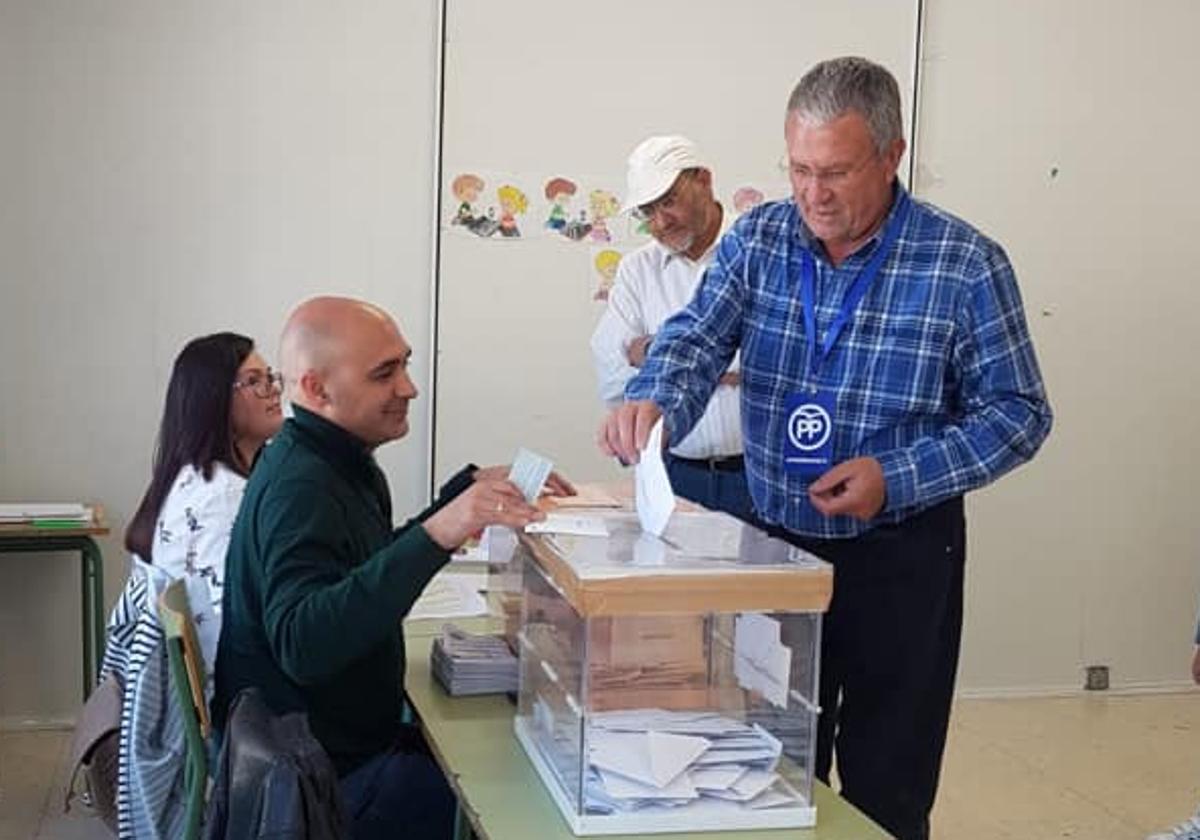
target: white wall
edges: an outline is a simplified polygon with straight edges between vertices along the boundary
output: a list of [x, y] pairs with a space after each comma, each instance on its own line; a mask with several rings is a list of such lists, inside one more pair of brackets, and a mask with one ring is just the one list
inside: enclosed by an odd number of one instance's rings
[[[258, 337], [271, 356], [283, 312], [297, 299], [322, 289], [372, 297], [398, 313], [423, 365], [427, 364], [436, 41], [434, 2], [283, 3], [278, 1], [0, 0], [0, 497], [103, 500], [119, 530], [143, 491], [168, 365], [184, 339], [207, 330], [234, 327]], [[1160, 685], [1184, 679], [1199, 584], [1200, 518], [1193, 513], [1192, 486], [1200, 464], [1195, 383], [1197, 224], [1193, 92], [1200, 61], [1190, 41], [1200, 26], [1200, 7], [1191, 2], [926, 0], [926, 44], [918, 151], [918, 193], [964, 216], [1004, 243], [1017, 268], [1057, 418], [1054, 434], [1036, 462], [971, 499], [968, 615], [960, 685], [975, 692], [1078, 687], [1084, 663], [1110, 663], [1117, 685]], [[65, 556], [0, 557], [0, 726], [15, 719], [65, 717], [76, 707], [79, 672], [77, 561]], [[382, 451], [400, 512], [425, 497], [429, 428], [417, 411], [410, 439]], [[105, 542], [110, 600], [124, 576], [123, 555], [116, 539]], [[480, 354], [479, 377], [495, 376], [494, 355]]]
[[1200, 4], [1183, 0], [1136, 3], [1081, 0], [927, 0], [917, 186], [918, 193], [973, 221], [1006, 246], [1017, 270], [1056, 417], [1055, 431], [1035, 463], [970, 499], [969, 595], [960, 688], [987, 691], [1080, 687], [1085, 664], [1109, 664], [1115, 686], [1185, 685], [1200, 586], [1200, 523], [1192, 490], [1200, 464], [1196, 355], [1200, 297], [1195, 281], [1200, 260], [1195, 93], [1200, 64], [1193, 37], [1200, 28]]
[[[750, 15], [724, 3], [697, 3], [692, 0], [608, 0], [585, 23], [571, 2], [451, 0], [447, 18], [444, 181], [463, 171], [503, 172], [539, 200], [544, 181], [559, 174], [580, 180], [575, 210], [586, 207], [584, 191], [599, 185], [623, 194], [625, 158], [636, 143], [653, 134], [685, 134], [697, 143], [713, 171], [716, 194], [732, 217], [729, 195], [738, 184], [755, 184], [777, 198], [788, 193], [781, 167], [785, 101], [804, 69], [830, 52], [872, 54], [898, 76], [908, 114], [916, 49], [916, 0], [756, 0]], [[503, 461], [521, 445], [537, 449], [571, 474], [607, 479], [620, 473], [595, 447], [594, 433], [603, 414], [588, 340], [605, 305], [592, 299], [589, 245], [538, 235], [544, 218], [535, 210], [522, 218], [522, 240], [482, 240], [445, 224], [458, 202], [444, 190], [441, 241], [435, 474], [444, 479], [466, 460]], [[625, 223], [624, 217], [609, 224], [614, 232]]]
[[[228, 327], [252, 335], [272, 359], [283, 318], [293, 303], [318, 291], [336, 291], [375, 300], [397, 314], [414, 350], [418, 386], [428, 391], [430, 282], [437, 8], [434, 2], [360, 0], [356, 3], [211, 0], [163, 3], [150, 0], [14, 0], [0, 5], [0, 375], [0, 499], [92, 499], [107, 504], [115, 536], [105, 542], [107, 593], [113, 599], [126, 572], [119, 536], [144, 489], [170, 362], [188, 337]], [[78, 561], [66, 556], [0, 556], [0, 722], [71, 715], [77, 702], [79, 678]], [[417, 410], [409, 439], [380, 451], [399, 513], [427, 498], [428, 424]]]

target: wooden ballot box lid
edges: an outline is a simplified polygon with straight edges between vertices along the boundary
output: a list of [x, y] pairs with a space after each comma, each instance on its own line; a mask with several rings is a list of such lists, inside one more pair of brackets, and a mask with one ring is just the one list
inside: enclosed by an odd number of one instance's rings
[[832, 595], [833, 569], [827, 562], [723, 513], [694, 509], [675, 512], [661, 538], [643, 534], [635, 513], [623, 508], [589, 512], [603, 523], [607, 536], [554, 533], [520, 534], [521, 543], [540, 565], [576, 611], [583, 617], [718, 613], [746, 611], [798, 612], [826, 612]]

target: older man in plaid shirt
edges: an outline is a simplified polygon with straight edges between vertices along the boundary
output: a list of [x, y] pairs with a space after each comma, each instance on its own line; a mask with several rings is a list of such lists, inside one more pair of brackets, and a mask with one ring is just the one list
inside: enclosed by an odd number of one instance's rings
[[894, 176], [905, 149], [898, 86], [888, 70], [859, 57], [819, 63], [800, 80], [789, 101], [784, 125], [793, 198], [750, 210], [724, 238], [691, 303], [663, 326], [643, 369], [626, 387], [626, 402], [608, 415], [598, 434], [602, 451], [633, 462], [660, 416], [671, 440], [688, 434], [735, 350], [741, 352], [743, 430], [747, 475], [756, 510], [774, 533], [834, 563], [836, 592], [824, 625], [817, 774], [827, 781], [835, 750], [843, 795], [900, 838], [927, 838], [944, 745], [961, 635], [965, 530], [962, 496], [1032, 458], [1050, 431], [1052, 420], [1013, 271], [1002, 248], [964, 222], [909, 195]]

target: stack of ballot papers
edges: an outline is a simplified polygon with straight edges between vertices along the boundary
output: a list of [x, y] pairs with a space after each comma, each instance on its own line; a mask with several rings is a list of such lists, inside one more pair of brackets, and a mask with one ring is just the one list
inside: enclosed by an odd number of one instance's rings
[[587, 810], [591, 813], [627, 812], [650, 808], [727, 809], [761, 809], [802, 804], [802, 795], [777, 772], [783, 745], [764, 728], [711, 712], [679, 712], [656, 709], [643, 709], [596, 713], [589, 720], [588, 741]]
[[431, 669], [435, 677], [451, 696], [497, 693], [515, 693], [518, 689], [518, 661], [504, 640], [499, 636], [471, 634], [452, 624], [446, 624], [440, 637], [434, 639], [431, 655]]

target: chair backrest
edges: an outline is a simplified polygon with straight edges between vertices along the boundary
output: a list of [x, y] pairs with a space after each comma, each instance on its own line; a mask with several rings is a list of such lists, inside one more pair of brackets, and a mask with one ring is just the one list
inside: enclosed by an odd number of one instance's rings
[[160, 595], [158, 601], [159, 618], [165, 632], [168, 657], [172, 676], [173, 692], [183, 718], [187, 748], [187, 763], [185, 769], [185, 784], [187, 791], [185, 830], [187, 839], [198, 838], [208, 784], [207, 759], [205, 743], [210, 727], [207, 705], [204, 699], [205, 669], [183, 580], [174, 580]]

